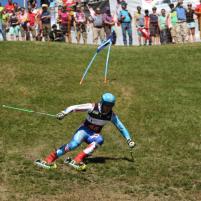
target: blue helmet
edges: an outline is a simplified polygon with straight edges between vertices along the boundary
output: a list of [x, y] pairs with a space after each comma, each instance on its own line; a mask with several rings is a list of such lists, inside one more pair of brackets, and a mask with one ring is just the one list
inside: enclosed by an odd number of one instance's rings
[[106, 93], [102, 95], [101, 102], [103, 105], [110, 105], [114, 106], [115, 104], [116, 98], [113, 94], [109, 93]]

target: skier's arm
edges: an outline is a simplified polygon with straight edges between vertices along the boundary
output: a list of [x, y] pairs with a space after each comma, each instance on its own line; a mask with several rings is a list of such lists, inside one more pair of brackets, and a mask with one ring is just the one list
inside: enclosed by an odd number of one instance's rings
[[111, 121], [112, 121], [112, 122], [120, 132], [122, 136], [126, 139], [128, 144], [130, 148], [133, 148], [135, 145], [134, 141], [132, 141], [131, 137], [129, 132], [120, 120], [116, 114], [113, 114]]
[[76, 105], [70, 106], [65, 109], [59, 113], [57, 114], [57, 118], [60, 120], [64, 118], [67, 114], [74, 112], [89, 112], [93, 110], [94, 106], [95, 105], [91, 103], [87, 103], [87, 104]]
[[68, 107], [63, 111], [65, 114], [66, 116], [68, 113], [75, 112], [81, 112], [92, 111], [94, 107], [94, 104], [90, 103], [86, 103], [86, 104], [75, 105]]

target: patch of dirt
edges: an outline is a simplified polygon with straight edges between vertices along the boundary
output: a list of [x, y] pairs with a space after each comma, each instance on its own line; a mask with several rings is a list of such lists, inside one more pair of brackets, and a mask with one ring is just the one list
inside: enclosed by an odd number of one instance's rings
[[8, 196], [6, 184], [5, 182], [1, 182], [0, 185], [0, 200], [3, 201], [7, 201], [8, 199], [7, 194]]
[[114, 201], [134, 201], [133, 197], [129, 195], [125, 194], [122, 194], [118, 192], [112, 191], [104, 187], [105, 188], [100, 187], [96, 185], [92, 185], [88, 186], [79, 186], [75, 187], [72, 190], [62, 194], [51, 196], [44, 196], [37, 195], [36, 197], [32, 197], [27, 200], [30, 201], [37, 201], [41, 200], [46, 201], [52, 200], [50, 201], [64, 201], [62, 200], [69, 201]]
[[[43, 154], [45, 150], [47, 150], [46, 146], [41, 144], [38, 144], [38, 146], [33, 148], [34, 147], [27, 149], [26, 150], [26, 154], [24, 155], [26, 159], [31, 160], [36, 160], [36, 158], [40, 158], [45, 156]], [[51, 149], [50, 151], [52, 151]]]
[[12, 82], [12, 80], [13, 82], [15, 78], [17, 73], [16, 74], [16, 69], [14, 68], [10, 65], [5, 65], [4, 63], [4, 66], [1, 66], [0, 77], [0, 83], [3, 84], [1, 85], [5, 87], [7, 84]]
[[168, 195], [165, 199], [165, 197], [161, 198], [163, 197], [159, 197], [155, 195], [152, 193], [151, 193], [147, 196], [140, 196], [138, 199], [138, 201], [168, 201], [169, 199]]

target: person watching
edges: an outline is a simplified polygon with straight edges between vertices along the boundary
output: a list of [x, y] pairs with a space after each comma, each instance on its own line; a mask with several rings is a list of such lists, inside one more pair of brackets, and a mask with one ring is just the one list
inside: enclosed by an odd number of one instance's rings
[[65, 42], [65, 38], [62, 30], [58, 29], [57, 30], [57, 26], [58, 25], [54, 24], [52, 25], [52, 29], [49, 34], [50, 41], [61, 42]]

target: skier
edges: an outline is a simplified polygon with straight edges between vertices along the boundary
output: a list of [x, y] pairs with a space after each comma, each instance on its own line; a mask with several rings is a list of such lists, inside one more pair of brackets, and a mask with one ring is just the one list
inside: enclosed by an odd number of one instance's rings
[[111, 110], [115, 104], [116, 99], [115, 96], [110, 93], [103, 94], [100, 102], [94, 104], [90, 103], [78, 105], [71, 106], [57, 114], [57, 119], [61, 120], [68, 114], [72, 112], [78, 112], [83, 111], [88, 112], [86, 119], [82, 125], [78, 129], [75, 133], [70, 142], [61, 146], [61, 147], [56, 150], [52, 152], [43, 160], [36, 160], [35, 163], [39, 166], [46, 169], [53, 169], [57, 167], [55, 163], [53, 163], [56, 159], [60, 157], [66, 153], [71, 151], [75, 149], [84, 141], [89, 145], [74, 158], [75, 159], [68, 158], [65, 162], [72, 167], [78, 170], [85, 170], [86, 166], [83, 162], [83, 160], [94, 152], [94, 150], [103, 144], [104, 140], [100, 133], [105, 124], [111, 121], [117, 128], [120, 132], [122, 136], [126, 139], [129, 147], [134, 149], [135, 144], [132, 140], [128, 131], [119, 119], [117, 115]]

